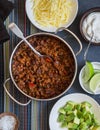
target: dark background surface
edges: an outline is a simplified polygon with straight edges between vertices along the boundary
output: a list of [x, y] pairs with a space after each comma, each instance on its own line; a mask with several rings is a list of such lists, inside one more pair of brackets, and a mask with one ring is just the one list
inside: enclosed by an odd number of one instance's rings
[[[78, 70], [76, 78], [74, 83], [67, 93], [64, 95], [71, 93], [83, 93], [88, 95], [92, 97], [100, 104], [100, 95], [91, 95], [85, 92], [80, 86], [79, 81], [78, 79], [80, 70], [84, 65], [85, 63], [83, 57], [85, 51], [87, 46], [88, 45], [86, 41], [81, 37], [79, 29], [79, 23], [82, 16], [85, 11], [91, 8], [96, 7], [100, 7], [100, 0], [78, 0], [79, 2], [79, 8], [77, 16], [75, 20], [69, 28], [72, 31], [78, 36], [82, 43], [83, 47], [82, 52], [76, 57], [77, 59], [78, 66]], [[19, 118], [21, 123], [20, 128], [20, 130], [37, 130], [37, 129], [31, 129], [31, 127], [30, 123], [32, 119], [31, 110], [32, 109], [31, 105], [26, 109], [19, 107], [16, 105], [13, 104], [13, 111], [16, 113]], [[17, 20], [21, 29], [24, 30], [23, 27], [24, 26], [26, 26], [26, 34], [24, 35], [28, 35], [31, 34], [30, 28], [31, 23], [29, 21], [27, 17], [26, 18], [26, 23], [24, 23], [24, 18], [23, 20], [24, 14], [23, 16], [24, 9], [24, 5], [25, 1], [15, 0], [14, 1], [14, 2], [16, 5], [16, 6], [14, 10], [14, 16]], [[4, 58], [3, 47], [1, 43], [0, 45], [0, 113], [3, 112], [4, 112], [4, 92], [3, 88], [4, 74]], [[50, 101], [46, 103], [46, 107], [44, 102], [43, 106], [42, 104], [44, 110], [41, 110], [42, 113], [43, 111], [45, 115], [44, 116], [47, 114], [47, 116], [46, 120], [41, 122], [45, 124], [43, 125], [45, 126], [39, 127], [38, 126], [38, 130], [46, 130], [50, 129], [49, 128], [48, 122], [49, 116], [49, 114], [54, 104], [58, 99], [52, 101]], [[88, 56], [88, 60], [92, 62], [92, 61], [99, 62], [100, 62], [100, 46], [97, 46], [91, 45], [89, 49]], [[74, 51], [75, 53], [79, 48], [79, 46], [73, 37], [69, 34], [64, 31], [58, 33], [59, 36], [64, 37], [65, 40], [70, 44]], [[10, 45], [10, 48], [12, 54], [13, 46], [14, 46], [18, 43], [19, 39], [14, 36], [13, 37], [14, 41], [13, 45]], [[22, 112], [28, 115], [28, 119], [27, 121], [23, 121], [21, 113]], [[18, 13], [18, 9], [16, 8], [20, 8], [20, 10]], [[45, 109], [47, 109], [47, 113], [46, 112], [45, 114]], [[18, 113], [17, 111], [22, 111]], [[11, 33], [10, 36], [12, 37]], [[38, 30], [36, 31], [41, 31], [39, 30]], [[12, 18], [11, 21], [12, 23]], [[41, 102], [40, 103], [41, 105]], [[18, 110], [17, 108], [18, 107]], [[12, 108], [11, 109], [12, 111]]]

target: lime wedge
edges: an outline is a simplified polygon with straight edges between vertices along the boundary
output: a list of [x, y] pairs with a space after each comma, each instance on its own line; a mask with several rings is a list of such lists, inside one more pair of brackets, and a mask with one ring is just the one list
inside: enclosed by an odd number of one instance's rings
[[94, 74], [94, 69], [92, 64], [90, 63], [92, 62], [86, 61], [86, 63], [83, 74], [83, 80], [85, 83], [89, 81], [89, 80]]
[[99, 86], [100, 88], [100, 73], [98, 73], [94, 75], [91, 79], [89, 83], [90, 90], [94, 92], [95, 92], [95, 91]]

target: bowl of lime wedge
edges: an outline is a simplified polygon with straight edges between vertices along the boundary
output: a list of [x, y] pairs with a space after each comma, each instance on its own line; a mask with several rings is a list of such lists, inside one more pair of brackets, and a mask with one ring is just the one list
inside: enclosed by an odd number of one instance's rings
[[100, 62], [92, 62], [86, 61], [85, 67], [84, 65], [79, 74], [79, 82], [84, 91], [88, 92], [86, 93], [95, 94], [100, 94]]

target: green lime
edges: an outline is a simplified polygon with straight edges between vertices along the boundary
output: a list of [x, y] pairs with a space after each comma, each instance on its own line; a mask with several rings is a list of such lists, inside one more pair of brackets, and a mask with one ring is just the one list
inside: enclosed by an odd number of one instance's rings
[[96, 89], [96, 88], [100, 87], [100, 73], [96, 73], [91, 79], [89, 83], [90, 90], [94, 92]]
[[83, 75], [83, 79], [85, 83], [89, 81], [90, 79], [94, 74], [94, 69], [92, 64], [90, 63], [92, 62], [86, 61], [86, 64], [84, 68]]

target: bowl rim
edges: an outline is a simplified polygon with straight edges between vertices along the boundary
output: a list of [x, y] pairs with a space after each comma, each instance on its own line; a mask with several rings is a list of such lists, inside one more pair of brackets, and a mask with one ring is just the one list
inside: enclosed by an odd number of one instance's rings
[[[84, 70], [85, 64], [81, 69], [79, 73], [79, 82], [82, 89], [86, 92], [93, 95], [99, 95], [100, 93], [94, 93], [90, 90], [87, 90], [82, 81], [82, 74]], [[91, 62], [93, 66], [94, 65], [98, 65], [99, 64], [100, 66], [100, 62]]]
[[[100, 12], [100, 7], [95, 7], [91, 8], [85, 11], [82, 15], [79, 25], [80, 32], [82, 36], [84, 39], [84, 41], [85, 39], [88, 43], [89, 41], [85, 36], [82, 30], [82, 25], [85, 18], [90, 14], [94, 12]], [[90, 42], [94, 45], [100, 46], [98, 45], [100, 45], [100, 41], [99, 43], [94, 42]]]

